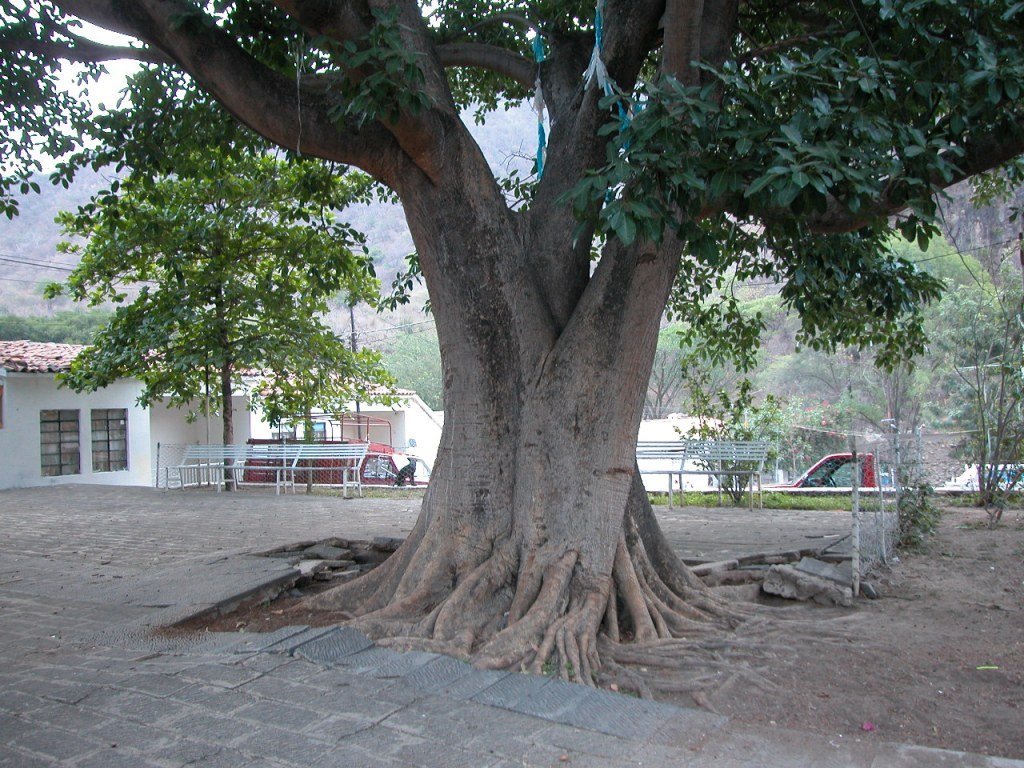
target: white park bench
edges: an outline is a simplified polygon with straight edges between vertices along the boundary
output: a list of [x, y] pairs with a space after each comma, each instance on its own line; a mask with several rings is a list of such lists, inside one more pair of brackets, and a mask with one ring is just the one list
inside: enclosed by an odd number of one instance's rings
[[233, 485], [237, 487], [245, 480], [245, 471], [274, 474], [275, 494], [280, 494], [282, 487], [287, 489], [290, 485], [294, 493], [295, 474], [302, 448], [301, 444], [264, 443], [246, 445], [243, 458], [231, 467], [230, 474]]
[[[363, 497], [361, 468], [369, 446], [365, 443], [341, 443], [337, 444], [317, 443], [295, 444], [301, 450], [294, 470], [297, 475], [306, 474], [307, 479], [315, 475], [319, 476], [318, 484], [341, 485], [343, 489], [343, 496], [347, 498], [350, 485], [355, 487], [360, 497]], [[326, 482], [322, 481], [326, 474]]]
[[[719, 492], [720, 504], [723, 497], [722, 481], [724, 477], [746, 477], [749, 489], [751, 510], [753, 505], [754, 481], [763, 507], [762, 475], [770, 444], [764, 441], [681, 440], [676, 441], [640, 441], [637, 446], [636, 457], [641, 474], [668, 475], [668, 506], [672, 509], [674, 482], [678, 478], [681, 502], [685, 499], [685, 487], [683, 477], [687, 475], [708, 475], [716, 478]], [[658, 460], [661, 466], [650, 468], [649, 462]], [[649, 463], [645, 469], [641, 463]]]
[[225, 470], [230, 466], [245, 460], [247, 445], [194, 444], [186, 446], [180, 463], [164, 467], [164, 488], [170, 488], [172, 481], [176, 480], [181, 489], [191, 485], [215, 485], [218, 492], [230, 476]]
[[164, 467], [164, 488], [170, 488], [175, 479], [181, 489], [191, 486], [214, 485], [218, 491], [229, 482], [235, 488], [247, 481], [247, 476], [272, 475], [276, 493], [280, 495], [282, 488], [294, 490], [298, 476], [317, 477], [318, 484], [341, 485], [346, 499], [351, 486], [362, 496], [361, 466], [369, 447], [364, 443], [329, 444], [317, 443], [265, 443], [247, 445], [199, 444], [186, 446], [180, 464]]

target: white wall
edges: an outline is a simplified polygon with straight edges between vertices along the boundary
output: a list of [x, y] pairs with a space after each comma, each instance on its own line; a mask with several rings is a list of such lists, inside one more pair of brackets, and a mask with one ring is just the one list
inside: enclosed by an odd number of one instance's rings
[[[153, 402], [149, 410], [150, 434], [150, 450], [152, 458], [152, 471], [151, 484], [156, 485], [158, 466], [177, 465], [183, 456], [184, 446], [190, 444], [222, 444], [222, 421], [218, 415], [210, 416], [208, 430], [206, 417], [201, 414], [191, 423], [187, 420], [190, 412], [199, 412], [198, 404], [176, 408], [168, 406], [166, 400]], [[250, 415], [248, 411], [248, 397], [236, 394], [233, 398], [234, 444], [244, 444], [251, 438]]]
[[[151, 476], [150, 447], [150, 424], [147, 411], [135, 403], [141, 387], [137, 382], [124, 380], [93, 393], [76, 393], [68, 389], [58, 387], [53, 374], [8, 372], [0, 381], [5, 383], [3, 401], [3, 426], [0, 430], [0, 488], [82, 483], [113, 485], [149, 485]], [[50, 409], [73, 409], [79, 411], [79, 428], [80, 474], [46, 477], [41, 475], [40, 411]], [[93, 473], [91, 445], [91, 409], [126, 408], [128, 420], [128, 468], [122, 471]]]

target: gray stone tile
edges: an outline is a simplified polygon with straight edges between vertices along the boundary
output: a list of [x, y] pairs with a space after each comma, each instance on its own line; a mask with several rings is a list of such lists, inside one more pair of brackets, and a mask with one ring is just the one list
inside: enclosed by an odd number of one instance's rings
[[445, 656], [439, 656], [414, 669], [393, 684], [395, 686], [408, 686], [428, 692], [436, 691], [456, 681], [469, 675], [474, 671], [471, 665], [453, 658]]
[[329, 744], [306, 734], [295, 733], [284, 729], [265, 726], [254, 730], [246, 737], [239, 741], [235, 746], [242, 751], [270, 758], [288, 765], [292, 765], [302, 768], [326, 755], [333, 748]]
[[5, 713], [0, 713], [0, 744], [5, 744], [13, 742], [19, 737], [23, 735], [27, 735], [38, 729], [34, 716], [32, 720]]
[[152, 759], [164, 764], [169, 763], [174, 766], [205, 765], [206, 761], [224, 751], [222, 746], [199, 741], [178, 738], [173, 745], [149, 750], [149, 755]]
[[179, 673], [183, 679], [209, 685], [213, 685], [225, 688], [236, 688], [260, 678], [263, 673], [236, 665], [206, 663], [194, 666]]
[[253, 728], [252, 724], [211, 713], [196, 713], [175, 722], [171, 728], [179, 737], [224, 746], [234, 746], [239, 742], [251, 735]]
[[352, 654], [357, 653], [371, 647], [372, 643], [366, 636], [354, 629], [347, 627], [336, 627], [330, 631], [295, 647], [292, 651], [292, 655], [322, 664], [332, 664]]
[[333, 744], [347, 737], [371, 728], [378, 724], [381, 720], [364, 717], [357, 713], [348, 712], [325, 716], [304, 729], [304, 733], [328, 743]]
[[412, 651], [401, 653], [392, 652], [382, 653], [385, 649], [373, 648], [345, 658], [338, 662], [342, 668], [358, 674], [366, 674], [381, 679], [403, 678], [410, 673], [439, 658], [439, 654]]
[[51, 768], [56, 764], [52, 759], [46, 758], [20, 750], [13, 746], [4, 745], [0, 744], [0, 766], [7, 768]]
[[442, 686], [435, 690], [435, 694], [451, 697], [457, 699], [469, 699], [514, 673], [492, 670], [474, 670], [469, 675], [460, 678]]
[[118, 686], [124, 688], [160, 698], [167, 697], [182, 690], [190, 685], [190, 681], [182, 679], [173, 675], [148, 672], [141, 672], [136, 674], [129, 675], [118, 682]]
[[257, 724], [274, 726], [294, 731], [306, 729], [312, 724], [323, 721], [326, 717], [323, 713], [310, 709], [291, 705], [280, 702], [260, 701], [246, 705], [232, 712], [233, 718], [252, 721]]
[[238, 642], [225, 648], [223, 652], [229, 652], [239, 654], [264, 652], [276, 645], [304, 633], [309, 627], [301, 625], [283, 627], [270, 632], [252, 632], [238, 633]]
[[533, 691], [529, 691], [513, 703], [509, 708], [522, 713], [548, 719], [557, 719], [564, 716], [571, 709], [588, 696], [591, 689], [584, 686], [569, 683], [559, 680], [551, 680], [549, 684]]
[[151, 760], [144, 755], [136, 751], [117, 748], [108, 748], [96, 752], [75, 763], [75, 768], [164, 768], [165, 764]]
[[334, 631], [338, 627], [328, 626], [326, 627], [307, 627], [300, 632], [279, 640], [266, 648], [267, 653], [292, 655], [295, 649], [304, 644]]
[[[875, 748], [843, 743], [820, 735], [814, 735], [782, 728], [764, 728], [753, 726], [737, 726], [731, 723], [715, 732], [690, 761], [695, 767], [752, 768], [763, 765], [785, 765], [789, 768], [871, 768]], [[945, 764], [940, 762], [922, 762], [919, 767], [939, 768]], [[898, 763], [886, 763], [886, 768], [905, 768]], [[945, 765], [961, 767], [957, 762]]]
[[39, 730], [17, 737], [13, 743], [14, 746], [38, 757], [50, 758], [61, 761], [70, 761], [84, 757], [94, 752], [102, 746], [101, 742], [81, 736], [71, 732], [54, 729]]
[[586, 729], [639, 741], [647, 739], [675, 714], [675, 708], [669, 705], [637, 699], [606, 691], [594, 690], [567, 711], [557, 717], [556, 721]]
[[550, 679], [544, 677], [520, 673], [512, 674], [502, 678], [473, 696], [472, 701], [513, 710], [520, 700], [532, 695], [537, 695], [552, 683]]

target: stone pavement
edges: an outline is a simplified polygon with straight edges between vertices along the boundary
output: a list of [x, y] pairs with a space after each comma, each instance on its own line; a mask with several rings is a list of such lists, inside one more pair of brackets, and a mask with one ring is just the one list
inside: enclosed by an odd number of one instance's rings
[[[413, 522], [416, 500], [360, 500], [79, 487], [0, 492], [0, 766], [250, 766], [453, 767], [570, 766], [617, 767], [857, 766], [862, 767], [990, 766], [1024, 768], [1024, 763], [874, 741], [842, 740], [782, 729], [753, 728], [700, 710], [679, 708], [520, 674], [477, 670], [449, 658], [425, 653], [396, 653], [375, 647], [352, 629], [289, 627], [270, 634], [223, 633], [172, 638], [153, 636], [150, 629], [244, 593], [254, 594], [289, 575], [286, 563], [241, 552], [322, 536], [402, 535]], [[785, 548], [829, 524], [829, 519], [795, 527]], [[669, 529], [682, 525], [682, 517], [666, 522]]]

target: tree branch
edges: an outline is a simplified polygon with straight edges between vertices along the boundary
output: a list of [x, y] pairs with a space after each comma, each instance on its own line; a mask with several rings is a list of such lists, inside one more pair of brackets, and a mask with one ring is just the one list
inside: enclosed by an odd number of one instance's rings
[[356, 0], [274, 0], [274, 5], [286, 13], [310, 34], [314, 36], [323, 36], [340, 42], [365, 36], [372, 30], [373, 19], [368, 2]]
[[528, 88], [534, 85], [535, 66], [530, 60], [516, 53], [497, 46], [481, 43], [464, 42], [466, 43], [448, 43], [439, 45], [436, 50], [443, 67], [472, 67], [491, 71], [505, 76]]
[[[980, 173], [998, 168], [1024, 153], [1024, 117], [1018, 116], [1015, 124], [1007, 125], [1004, 130], [992, 130], [977, 137], [966, 146], [961, 156], [949, 158], [956, 168], [949, 179], [936, 175], [932, 176], [931, 183], [934, 189], [945, 189]], [[873, 219], [897, 213], [907, 206], [902, 203], [894, 203], [887, 193], [874, 205], [855, 214], [848, 211], [837, 200], [831, 200], [825, 212], [808, 216], [805, 223], [814, 231], [824, 233], [836, 233], [852, 231], [864, 226]]]
[[699, 81], [699, 72], [691, 64], [701, 58], [701, 37], [703, 25], [704, 0], [666, 0], [663, 21], [663, 49], [661, 66], [662, 75], [674, 77], [681, 83], [689, 86], [696, 85]]
[[182, 25], [175, 19], [199, 13], [194, 6], [181, 0], [141, 0], [127, 5], [110, 0], [57, 0], [62, 10], [103, 27], [143, 40], [163, 52], [186, 71], [239, 120], [278, 145], [299, 152], [360, 167], [381, 181], [393, 186], [400, 178], [399, 171], [404, 162], [394, 138], [378, 123], [340, 125], [330, 117], [329, 110], [333, 103], [328, 96], [303, 88], [301, 84], [263, 65], [243, 50], [231, 36], [210, 20]]
[[124, 46], [114, 46], [101, 44], [78, 37], [72, 36], [73, 43], [63, 43], [52, 40], [17, 40], [0, 38], [0, 51], [9, 52], [22, 52], [31, 53], [48, 58], [80, 63], [99, 63], [118, 60], [133, 60], [146, 63], [161, 64], [170, 64], [170, 59], [160, 52], [149, 48], [144, 49]]

